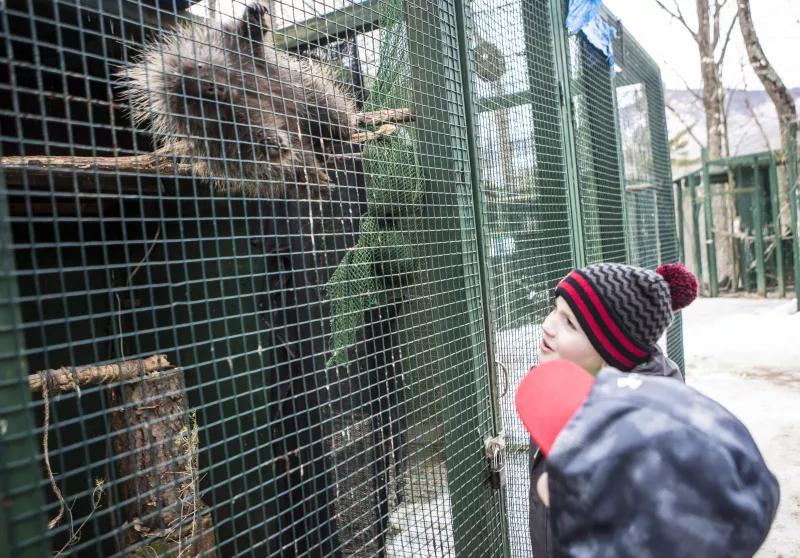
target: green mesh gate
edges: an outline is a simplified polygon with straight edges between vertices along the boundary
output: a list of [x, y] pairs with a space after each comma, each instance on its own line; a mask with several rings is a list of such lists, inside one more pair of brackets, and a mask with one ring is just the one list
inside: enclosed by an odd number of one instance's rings
[[[599, 261], [625, 261], [650, 267], [678, 258], [660, 71], [620, 25], [614, 47], [617, 75], [593, 46], [563, 30], [567, 6], [556, 0], [364, 0], [360, 2], [275, 2], [262, 11], [237, 2], [203, 1], [175, 13], [174, 2], [103, 0], [93, 2], [9, 0], [0, 11], [0, 181], [0, 555], [7, 556], [453, 556], [531, 556], [527, 524], [527, 438], [512, 407], [515, 385], [537, 358], [540, 325], [552, 303], [552, 287], [574, 266]], [[505, 490], [490, 487], [486, 440], [502, 435], [509, 480]], [[162, 37], [145, 72], [137, 71], [142, 48], [181, 23], [180, 43]], [[670, 357], [682, 363], [681, 325], [677, 319], [667, 336]], [[353, 130], [338, 128], [342, 114]]]

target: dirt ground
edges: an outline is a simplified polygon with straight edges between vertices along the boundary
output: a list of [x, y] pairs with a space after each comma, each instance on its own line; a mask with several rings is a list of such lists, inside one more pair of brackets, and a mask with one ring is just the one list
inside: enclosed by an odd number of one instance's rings
[[779, 480], [781, 488], [781, 500], [777, 516], [767, 540], [758, 553], [756, 558], [800, 558], [800, 313], [792, 313], [793, 304], [785, 300], [720, 299], [699, 299], [684, 311], [684, 339], [687, 369], [687, 383], [718, 401], [738, 417], [749, 428], [767, 463]]

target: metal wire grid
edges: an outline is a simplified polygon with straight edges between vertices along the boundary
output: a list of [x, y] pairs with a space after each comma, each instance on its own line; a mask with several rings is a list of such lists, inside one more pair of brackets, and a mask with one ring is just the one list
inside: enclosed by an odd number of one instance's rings
[[573, 266], [566, 185], [567, 176], [552, 33], [549, 2], [499, 2], [485, 0], [471, 3], [474, 25], [472, 58], [474, 91], [483, 201], [486, 214], [487, 261], [492, 290], [496, 371], [499, 381], [505, 388], [499, 402], [506, 445], [505, 461], [508, 471], [507, 507], [511, 556], [531, 556], [528, 528], [528, 453], [529, 437], [519, 422], [513, 404], [514, 388], [537, 358], [537, 349], [541, 336], [539, 325], [550, 310], [553, 285]]
[[626, 249], [623, 211], [621, 167], [617, 142], [617, 115], [615, 109], [611, 70], [605, 56], [579, 35], [572, 35], [569, 40], [570, 87], [573, 103], [576, 153], [581, 196], [581, 211], [586, 263], [609, 262], [626, 262]]
[[[20, 458], [3, 463], [4, 491], [18, 503], [6, 516], [11, 554], [32, 556], [48, 548], [78, 556], [122, 555], [133, 550], [156, 554], [259, 555], [452, 555], [456, 549], [484, 549], [483, 557], [501, 553], [498, 498], [486, 488], [482, 433], [491, 432], [482, 318], [467, 158], [453, 4], [421, 1], [411, 24], [418, 42], [409, 46], [417, 73], [411, 77], [418, 104], [434, 106], [417, 124], [417, 174], [425, 177], [428, 198], [418, 203], [425, 250], [433, 261], [425, 282], [434, 302], [428, 310], [437, 342], [428, 361], [435, 363], [437, 391], [421, 383], [398, 387], [402, 353], [416, 349], [394, 344], [392, 315], [408, 302], [371, 312], [368, 333], [348, 367], [325, 367], [329, 319], [323, 288], [345, 250], [356, 244], [358, 215], [364, 211], [363, 186], [350, 168], [338, 168], [337, 197], [324, 202], [262, 197], [259, 201], [210, 189], [206, 179], [218, 179], [229, 190], [241, 185], [236, 168], [248, 160], [228, 156], [226, 173], [178, 178], [170, 168], [102, 172], [77, 168], [64, 161], [59, 171], [41, 161], [18, 173], [6, 173], [12, 243], [4, 242], [7, 287], [18, 284], [20, 292], [4, 291], [4, 306], [20, 309], [20, 318], [5, 324], [7, 338], [3, 415], [10, 418], [4, 447]], [[50, 6], [12, 1], [3, 14], [4, 67], [3, 156], [124, 156], [150, 153], [150, 135], [132, 128], [109, 82], [109, 66], [130, 58], [149, 32], [169, 26], [170, 16], [144, 5], [93, 8], [64, 2]], [[30, 372], [138, 359], [163, 354], [183, 377], [175, 390], [174, 373], [159, 375], [149, 399], [126, 401], [148, 382], [141, 378], [125, 382], [125, 389], [93, 386], [30, 401], [21, 358]], [[406, 454], [397, 453], [401, 389], [419, 406], [439, 404], [426, 423], [405, 425]], [[42, 523], [57, 516], [60, 505], [43, 470], [42, 435], [46, 430], [53, 479], [67, 505], [66, 516], [49, 532]], [[163, 456], [169, 461], [125, 474], [119, 463], [132, 458], [137, 466]], [[188, 492], [193, 498], [173, 497], [169, 508], [143, 509], [144, 503], [163, 503], [171, 492]], [[389, 480], [403, 486], [405, 504], [400, 503]], [[49, 410], [49, 428], [43, 429], [44, 407]], [[161, 476], [147, 487], [138, 481]], [[172, 538], [186, 539], [176, 551]], [[207, 152], [193, 155], [214, 162]]]
[[[605, 13], [606, 20], [618, 29], [613, 45], [618, 72], [615, 79], [622, 158], [624, 167], [627, 234], [630, 263], [654, 269], [663, 264], [680, 261], [676, 221], [676, 207], [673, 187], [663, 89], [659, 67], [620, 23], [609, 13]], [[670, 358], [685, 372], [682, 333], [682, 315], [679, 311], [661, 342]]]
[[[635, 97], [633, 105], [627, 95], [624, 106], [617, 106], [627, 84], [624, 77], [615, 79], [605, 57], [577, 35], [567, 39], [564, 65], [558, 70], [558, 45], [547, 27], [560, 16], [558, 2], [493, 2], [474, 2], [474, 90], [479, 114], [477, 130], [488, 236], [486, 240], [491, 283], [497, 381], [508, 382], [510, 394], [537, 357], [541, 323], [551, 308], [554, 284], [579, 262], [617, 261], [657, 268], [658, 262], [675, 261], [673, 212], [670, 191], [659, 186], [660, 203], [644, 206], [636, 188], [647, 181], [670, 181], [669, 165], [656, 167], [653, 152], [664, 153], [666, 138], [662, 100]], [[509, 395], [499, 401], [507, 445], [509, 538], [512, 556], [532, 556], [528, 523], [529, 477], [527, 447], [530, 440], [518, 421]], [[632, 56], [644, 57], [645, 67], [640, 69], [635, 58], [631, 74], [641, 71], [654, 91], [661, 92], [660, 75], [646, 55], [636, 50]], [[579, 205], [569, 200], [569, 160], [564, 144], [573, 140]], [[670, 329], [670, 356], [683, 366], [680, 317]], [[559, 88], [571, 95], [571, 112], [560, 112]], [[658, 242], [638, 242], [636, 255], [629, 254], [630, 246], [644, 234], [645, 238], [660, 235]], [[618, 49], [639, 49], [638, 44], [614, 44]], [[656, 136], [649, 136], [649, 126], [656, 127]], [[573, 124], [565, 134], [564, 119]], [[615, 18], [606, 12], [607, 21], [615, 23]], [[527, 68], [518, 60], [527, 57]]]
[[[14, 502], [3, 521], [11, 554], [36, 555], [55, 548], [77, 556], [120, 555], [134, 547], [167, 555], [171, 550], [155, 546], [167, 530], [196, 545], [178, 549], [191, 555], [390, 555], [528, 555], [526, 460], [508, 394], [500, 407], [509, 445], [507, 507], [487, 486], [482, 442], [494, 423], [491, 407], [475, 200], [467, 177], [482, 171], [481, 203], [486, 202], [486, 250], [498, 369], [509, 370], [508, 393], [534, 359], [553, 284], [574, 264], [566, 183], [567, 175], [549, 2], [475, 3], [462, 12], [456, 3], [421, 0], [409, 4], [407, 55], [410, 80], [392, 95], [413, 100], [418, 122], [407, 128], [414, 140], [409, 161], [383, 171], [383, 179], [423, 177], [426, 195], [415, 203], [420, 215], [398, 219], [420, 234], [420, 257], [428, 262], [419, 286], [431, 295], [425, 311], [406, 299], [372, 309], [351, 360], [346, 366], [325, 366], [331, 311], [322, 289], [346, 252], [359, 244], [359, 218], [368, 208], [357, 168], [336, 168], [337, 194], [326, 202], [248, 198], [209, 189], [207, 177], [234, 188], [241, 158], [229, 157], [227, 171], [214, 176], [176, 176], [174, 166], [121, 171], [121, 158], [105, 172], [35, 163], [20, 172], [6, 172], [9, 217], [4, 222], [3, 358], [0, 411], [3, 449], [2, 489]], [[131, 127], [108, 82], [108, 63], [128, 59], [148, 32], [169, 25], [172, 16], [141, 4], [104, 4], [100, 9], [64, 2], [51, 5], [12, 1], [3, 15], [3, 61], [2, 156], [127, 156], [151, 152], [151, 136]], [[141, 370], [120, 389], [91, 385], [44, 400], [28, 391], [26, 372], [117, 362], [162, 354], [178, 369], [145, 382]], [[503, 75], [471, 78], [480, 166], [471, 169], [459, 44], [471, 20], [474, 34], [499, 49], [508, 67]], [[50, 468], [72, 516], [48, 532], [43, 523], [61, 508], [43, 471], [41, 436], [47, 430]], [[412, 314], [422, 316], [431, 328], [428, 348], [397, 335]], [[591, 151], [591, 132], [578, 149], [583, 181], [589, 182], [589, 156], [612, 172], [610, 154]], [[616, 210], [612, 179], [604, 175], [591, 187], [594, 204]], [[381, 64], [380, 40], [357, 38], [359, 55]], [[408, 276], [394, 270], [380, 277], [385, 290], [407, 289]], [[599, 243], [604, 258], [618, 257], [620, 242]], [[145, 502], [164, 504], [170, 491], [182, 493], [168, 508], [144, 509]], [[587, 227], [586, 250], [602, 231], [603, 213], [597, 213], [601, 231]], [[119, 464], [130, 459], [146, 466], [136, 474]], [[127, 401], [148, 386], [151, 401]], [[370, 30], [376, 22], [355, 19], [348, 25]], [[503, 548], [504, 520], [510, 524], [510, 548]], [[301, 225], [309, 221], [322, 227], [304, 236]], [[148, 487], [130, 482], [162, 476]], [[153, 465], [166, 452], [169, 469]], [[424, 418], [407, 408], [432, 408]], [[49, 408], [49, 428], [43, 429], [44, 407]], [[511, 237], [514, 256], [503, 254]], [[371, 5], [385, 15], [383, 0]]]

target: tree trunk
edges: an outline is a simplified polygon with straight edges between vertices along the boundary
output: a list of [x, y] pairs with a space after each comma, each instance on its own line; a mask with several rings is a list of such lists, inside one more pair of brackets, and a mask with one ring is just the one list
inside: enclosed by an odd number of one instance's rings
[[[774, 105], [778, 116], [782, 146], [786, 145], [786, 132], [789, 123], [797, 119], [797, 113], [795, 103], [791, 94], [768, 60], [761, 46], [753, 24], [749, 0], [738, 0], [739, 23], [750, 63], [755, 73], [761, 82]], [[781, 222], [784, 235], [789, 230], [791, 219], [789, 200], [788, 184], [786, 180], [781, 180], [779, 184], [780, 209]]]
[[[730, 291], [736, 291], [739, 289], [740, 277], [740, 262], [741, 256], [739, 248], [739, 240], [732, 235], [722, 240], [730, 246], [732, 262], [732, 272], [730, 286]], [[727, 194], [724, 199], [731, 224], [735, 222], [738, 216], [738, 212], [734, 190], [737, 186], [735, 183], [735, 173], [733, 167], [728, 167], [727, 174], [728, 181], [725, 187]], [[721, 101], [724, 148], [723, 155], [727, 158], [731, 158], [730, 139], [728, 124], [728, 101], [723, 89], [723, 96]]]
[[[722, 86], [718, 63], [715, 57], [715, 46], [711, 38], [711, 23], [709, 17], [709, 0], [696, 0], [698, 20], [698, 30], [695, 37], [701, 62], [701, 74], [703, 82], [703, 101], [706, 119], [707, 143], [709, 160], [719, 159], [722, 155]], [[733, 284], [734, 266], [732, 245], [726, 239], [716, 243], [717, 279], [720, 286]], [[705, 201], [711, 203], [714, 222], [714, 229], [732, 231], [732, 220], [728, 210], [728, 204], [723, 195]]]
[[109, 395], [114, 409], [110, 417], [117, 468], [120, 480], [119, 490], [124, 509], [123, 543], [127, 556], [141, 556], [142, 548], [135, 545], [143, 543], [159, 555], [172, 551], [188, 558], [216, 555], [213, 530], [210, 517], [197, 492], [198, 484], [196, 461], [197, 448], [195, 428], [187, 411], [181, 372], [177, 370], [124, 383], [111, 389]]

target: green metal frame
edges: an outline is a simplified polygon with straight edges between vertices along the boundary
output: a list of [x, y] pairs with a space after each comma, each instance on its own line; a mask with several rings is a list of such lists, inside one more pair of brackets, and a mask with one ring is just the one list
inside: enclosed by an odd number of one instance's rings
[[41, 558], [51, 553], [48, 542], [42, 535], [45, 531], [44, 499], [40, 486], [37, 445], [38, 436], [31, 435], [36, 431], [33, 413], [30, 407], [31, 395], [27, 381], [28, 367], [24, 352], [24, 340], [20, 326], [22, 322], [20, 309], [14, 301], [18, 296], [18, 286], [14, 273], [16, 269], [4, 177], [0, 171], [0, 503], [0, 556], [12, 556], [22, 558]]
[[587, 263], [583, 222], [581, 218], [582, 212], [581, 194], [573, 123], [574, 119], [572, 101], [573, 96], [569, 70], [567, 37], [565, 28], [563, 23], [566, 19], [566, 0], [549, 0], [551, 23], [551, 30], [554, 42], [556, 66], [559, 82], [561, 102], [561, 117], [560, 122], [564, 140], [564, 146], [571, 235], [574, 267], [584, 267]]
[[716, 243], [715, 238], [712, 199], [712, 195], [708, 162], [708, 152], [704, 147], [702, 151], [703, 171], [704, 209], [705, 221], [707, 261], [709, 276], [709, 296], [714, 297], [718, 296], [718, 279], [716, 261]]
[[800, 312], [800, 219], [799, 215], [800, 211], [798, 204], [800, 200], [798, 193], [797, 170], [797, 135], [798, 127], [797, 122], [793, 122], [788, 125], [786, 141], [787, 171], [789, 187], [792, 234], [793, 258], [795, 293], [797, 308]]
[[699, 216], [700, 207], [697, 199], [696, 184], [699, 180], [697, 174], [693, 174], [688, 176], [691, 205], [692, 210], [691, 215], [693, 227], [694, 253], [696, 275], [701, 285], [703, 284], [703, 271], [701, 245], [699, 226], [700, 221]]
[[754, 181], [754, 202], [752, 206], [754, 227], [756, 264], [757, 292], [760, 296], [766, 297], [766, 274], [764, 256], [764, 248], [763, 231], [764, 227], [763, 204], [763, 197], [761, 186], [760, 166], [757, 157], [753, 157], [752, 161]]
[[782, 244], [782, 228], [780, 212], [780, 205], [777, 166], [774, 154], [771, 154], [769, 161], [769, 177], [770, 199], [775, 239], [775, 256], [778, 292], [778, 296], [782, 298], [786, 296], [785, 271]]
[[[763, 251], [764, 239], [765, 216], [769, 214], [773, 218], [769, 228], [774, 231], [776, 242], [774, 261], [777, 293], [780, 297], [786, 297], [786, 263], [781, 234], [782, 222], [780, 212], [780, 188], [777, 168], [782, 162], [781, 158], [786, 154], [787, 172], [790, 184], [794, 184], [797, 173], [796, 164], [796, 149], [793, 153], [788, 143], [793, 141], [796, 147], [796, 138], [787, 135], [787, 145], [784, 152], [772, 151], [712, 160], [703, 159], [701, 168], [673, 180], [680, 193], [683, 184], [690, 188], [694, 178], [701, 172], [709, 184], [726, 182], [719, 171], [711, 175], [709, 170], [711, 166], [732, 168], [736, 175], [736, 188], [732, 191], [711, 193], [712, 198], [716, 197], [749, 195], [751, 200], [748, 217], [753, 221], [754, 229], [762, 229], [755, 235], [754, 248], [755, 256], [751, 259], [746, 242], [742, 243], [745, 251], [742, 255], [743, 274], [742, 278], [745, 291], [750, 291], [751, 281], [748, 268], [754, 258], [756, 265], [756, 292], [761, 296], [767, 296], [767, 267], [766, 257]], [[793, 230], [797, 211], [796, 203], [791, 200], [796, 200], [796, 189], [790, 188], [789, 193]], [[793, 262], [799, 261], [794, 255], [796, 247], [793, 233], [792, 238]], [[765, 200], [764, 187], [769, 187], [768, 199]], [[793, 264], [795, 274], [800, 277], [798, 266]], [[682, 219], [682, 213], [679, 209], [678, 217]], [[746, 176], [742, 169], [748, 171]]]
[[[419, 157], [426, 185], [430, 237], [427, 242], [440, 269], [433, 286], [433, 297], [438, 313], [435, 328], [445, 409], [448, 484], [451, 502], [456, 555], [492, 556], [507, 545], [503, 514], [497, 512], [503, 502], [501, 494], [493, 494], [487, 484], [488, 470], [484, 455], [484, 440], [495, 433], [495, 413], [488, 377], [487, 344], [480, 280], [483, 265], [470, 252], [477, 254], [476, 224], [466, 119], [462, 109], [465, 99], [456, 93], [463, 85], [460, 62], [443, 53], [459, 52], [457, 17], [453, 5], [446, 0], [409, 0], [406, 5]], [[473, 538], [471, 522], [476, 516], [490, 523], [482, 526], [485, 532], [498, 534], [499, 540]], [[458, 411], [476, 408], [477, 413], [470, 416]], [[474, 378], [466, 386], [458, 378]]]
[[[490, 302], [494, 287], [488, 256], [487, 212], [477, 137], [479, 111], [530, 103], [551, 108], [554, 114], [532, 115], [537, 164], [558, 169], [548, 186], [565, 196], [541, 211], [542, 229], [534, 243], [548, 289], [563, 275], [563, 262], [546, 261], [548, 244], [553, 238], [570, 239], [557, 249], [576, 268], [593, 261], [631, 261], [631, 238], [615, 79], [606, 65], [586, 67], [586, 59], [603, 57], [583, 43], [582, 70], [592, 79], [585, 96], [602, 100], [602, 110], [589, 116], [585, 143], [581, 145], [575, 119], [583, 115], [573, 101], [579, 87], [571, 73], [570, 38], [565, 30], [566, 0], [523, 0], [524, 5], [548, 17], [524, 19], [528, 89], [524, 92], [486, 100], [475, 99], [471, 50], [472, 17], [469, 4], [456, 0], [407, 0], [405, 12], [410, 54], [417, 161], [425, 182], [424, 245], [432, 262], [433, 342], [443, 402], [447, 481], [456, 556], [510, 556], [507, 492], [489, 488], [484, 440], [502, 433], [495, 354], [495, 320]], [[196, 180], [179, 180], [187, 197], [175, 199], [175, 219], [165, 219], [164, 198], [154, 194], [147, 209], [157, 208], [164, 249], [148, 254], [142, 271], [130, 285], [114, 287], [106, 270], [91, 269], [83, 280], [100, 278], [101, 293], [86, 299], [109, 298], [124, 292], [131, 299], [145, 291], [154, 308], [123, 315], [127, 354], [167, 351], [181, 369], [192, 372], [185, 387], [190, 405], [198, 409], [202, 468], [218, 544], [237, 554], [256, 547], [276, 555], [284, 542], [275, 535], [286, 531], [277, 468], [283, 466], [282, 456], [273, 455], [273, 424], [261, 421], [271, 403], [266, 389], [279, 357], [261, 346], [275, 346], [270, 329], [259, 321], [258, 285], [254, 279], [270, 273], [266, 260], [252, 251], [246, 219], [265, 219], [255, 202], [237, 205], [215, 192], [199, 192]], [[0, 346], [0, 502], [0, 555], [41, 556], [50, 551], [44, 513], [45, 503], [38, 451], [25, 359], [12, 243], [7, 215], [0, 215], [0, 255], [5, 262], [0, 277]], [[659, 167], [655, 191], [645, 193], [646, 211], [654, 211], [657, 252], [651, 249], [647, 260], [662, 262], [677, 256], [665, 121], [659, 69], [644, 53], [648, 122], [663, 127], [662, 134], [652, 134], [650, 148]], [[379, 0], [368, 0], [279, 31], [275, 37], [286, 48], [322, 43], [377, 27]], [[139, 259], [136, 244], [122, 232], [124, 249], [112, 255], [98, 249], [84, 265], [91, 268], [101, 260], [121, 267]], [[543, 50], [541, 38], [552, 39], [555, 80], [533, 80]], [[303, 483], [311, 508], [328, 479], [317, 470]], [[668, 331], [670, 350], [682, 349], [680, 318]], [[317, 307], [308, 310], [309, 323], [327, 319]], [[604, 197], [599, 197], [596, 176], [605, 175]], [[92, 409], [98, 424], [108, 419]], [[6, 210], [6, 200], [0, 195], [0, 209]], [[297, 415], [315, 411], [304, 407]], [[113, 477], [110, 490], [119, 489]]]

